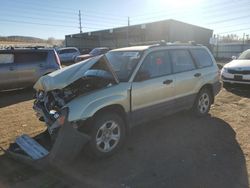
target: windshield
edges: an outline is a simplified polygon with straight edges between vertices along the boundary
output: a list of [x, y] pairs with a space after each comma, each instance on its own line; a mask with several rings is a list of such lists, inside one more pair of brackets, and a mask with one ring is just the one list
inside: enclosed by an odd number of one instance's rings
[[246, 51], [245, 51], [240, 55], [238, 59], [241, 60], [250, 60], [250, 51], [248, 50]]
[[141, 58], [142, 54], [142, 52], [136, 51], [114, 51], [106, 53], [106, 56], [108, 60], [118, 77], [120, 81], [128, 81], [129, 78], [133, 71], [135, 67], [138, 63]]

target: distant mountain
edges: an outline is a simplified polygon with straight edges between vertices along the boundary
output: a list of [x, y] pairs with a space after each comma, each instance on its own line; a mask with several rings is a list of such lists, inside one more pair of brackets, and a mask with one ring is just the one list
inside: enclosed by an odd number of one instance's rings
[[5, 36], [7, 37], [0, 36], [0, 41], [11, 41], [26, 42], [34, 42], [38, 43], [45, 42], [47, 41], [39, 38], [38, 38], [26, 36]]

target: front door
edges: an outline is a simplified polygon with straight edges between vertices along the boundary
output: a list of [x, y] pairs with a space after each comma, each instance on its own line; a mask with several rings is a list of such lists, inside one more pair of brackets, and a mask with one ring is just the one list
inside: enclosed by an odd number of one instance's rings
[[169, 113], [174, 105], [175, 101], [174, 100], [175, 78], [172, 74], [172, 70], [170, 61], [169, 56], [167, 51], [159, 51], [155, 52], [152, 52], [146, 56], [144, 60], [142, 65], [139, 70], [132, 85], [131, 97], [132, 103], [131, 102], [132, 119], [135, 124], [139, 123], [147, 119], [151, 119], [157, 116]]

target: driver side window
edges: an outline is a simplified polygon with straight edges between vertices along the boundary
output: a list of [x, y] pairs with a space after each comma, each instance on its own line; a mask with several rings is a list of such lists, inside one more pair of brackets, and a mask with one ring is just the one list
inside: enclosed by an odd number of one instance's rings
[[[171, 74], [171, 65], [168, 53], [167, 51], [156, 51], [158, 52], [153, 52], [151, 53], [145, 58], [143, 63], [139, 70], [139, 75], [147, 75], [144, 79], [144, 80], [162, 76], [166, 75]], [[143, 80], [142, 78], [141, 80]]]

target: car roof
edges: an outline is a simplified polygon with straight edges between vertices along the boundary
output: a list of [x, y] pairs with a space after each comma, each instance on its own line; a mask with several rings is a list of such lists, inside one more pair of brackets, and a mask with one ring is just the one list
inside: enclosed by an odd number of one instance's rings
[[150, 45], [146, 45], [148, 46], [136, 46], [128, 47], [120, 48], [112, 50], [110, 51], [143, 51], [150, 48]]
[[150, 45], [136, 46], [121, 48], [115, 49], [110, 51], [144, 51], [148, 49], [161, 49], [162, 47], [166, 47], [166, 48], [170, 47], [171, 49], [171, 47], [184, 48], [204, 48], [204, 46], [200, 45], [195, 45], [183, 43], [171, 43], [163, 45], [158, 44]]
[[72, 49], [79, 50], [75, 47], [66, 47], [64, 48], [60, 48], [56, 50], [58, 51], [63, 50]]
[[4, 53], [15, 52], [43, 52], [54, 51], [54, 49], [52, 48], [43, 48], [39, 49], [29, 48], [17, 48], [13, 49], [0, 49], [0, 53]]
[[95, 47], [97, 48], [93, 48], [96, 49], [110, 49], [107, 47]]

